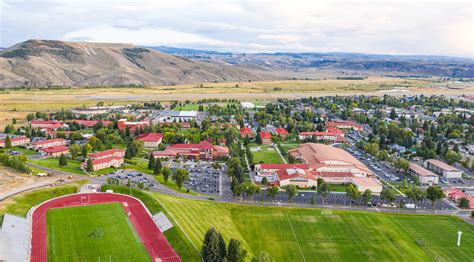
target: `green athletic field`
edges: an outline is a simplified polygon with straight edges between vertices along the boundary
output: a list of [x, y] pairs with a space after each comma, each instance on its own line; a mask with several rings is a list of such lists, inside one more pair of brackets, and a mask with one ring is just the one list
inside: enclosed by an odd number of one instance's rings
[[261, 151], [252, 151], [253, 159], [253, 163], [257, 163], [264, 162], [262, 163], [280, 164], [284, 163], [283, 160], [278, 153], [272, 146], [266, 145], [253, 145], [249, 148], [255, 150], [259, 147]]
[[[456, 217], [440, 215], [420, 215], [379, 213], [358, 211], [332, 211], [332, 215], [323, 215], [319, 209], [310, 209], [279, 207], [266, 207], [197, 201], [156, 194], [155, 195], [197, 247], [201, 247], [203, 237], [208, 228], [212, 226], [222, 233], [227, 242], [231, 238], [241, 239], [249, 253], [249, 259], [261, 251], [267, 251], [277, 261], [356, 261], [472, 261], [474, 257], [474, 227]], [[457, 230], [463, 231], [461, 247], [456, 247]]]
[[119, 203], [112, 203], [110, 204], [101, 204], [85, 206], [50, 209], [47, 214], [48, 261], [150, 261], [151, 259], [134, 230], [123, 209]]

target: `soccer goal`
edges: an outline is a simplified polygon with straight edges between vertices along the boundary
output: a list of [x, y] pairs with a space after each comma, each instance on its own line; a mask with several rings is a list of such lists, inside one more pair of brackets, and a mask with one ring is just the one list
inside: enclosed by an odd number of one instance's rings
[[81, 198], [81, 205], [85, 205], [90, 204], [90, 196], [83, 196], [79, 197]]

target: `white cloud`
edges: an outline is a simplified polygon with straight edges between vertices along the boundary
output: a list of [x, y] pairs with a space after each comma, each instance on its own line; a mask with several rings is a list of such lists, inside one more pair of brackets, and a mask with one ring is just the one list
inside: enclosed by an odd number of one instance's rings
[[370, 53], [413, 54], [436, 54], [474, 57], [473, 50], [473, 3], [468, 1], [456, 2], [448, 0], [426, 1], [400, 1], [394, 0], [374, 1], [306, 1], [302, 0], [280, 1], [261, 0], [257, 1], [233, 0], [162, 0], [158, 1], [144, 0], [27, 0], [20, 1], [8, 0], [0, 0], [0, 45], [7, 46], [31, 38], [75, 40], [79, 39], [97, 42], [123, 42], [144, 45], [166, 45], [182, 47], [195, 47], [238, 52], [313, 51], [363, 52]]

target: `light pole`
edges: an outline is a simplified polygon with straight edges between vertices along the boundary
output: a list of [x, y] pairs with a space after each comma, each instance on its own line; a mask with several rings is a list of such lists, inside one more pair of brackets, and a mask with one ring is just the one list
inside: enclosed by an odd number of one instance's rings
[[458, 232], [457, 246], [459, 247], [461, 243], [461, 239], [462, 231], [458, 231]]

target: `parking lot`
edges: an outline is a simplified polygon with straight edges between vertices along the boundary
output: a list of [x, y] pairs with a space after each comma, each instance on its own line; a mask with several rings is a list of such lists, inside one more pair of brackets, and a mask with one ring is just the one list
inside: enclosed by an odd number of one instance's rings
[[172, 163], [170, 167], [173, 171], [178, 168], [188, 169], [189, 173], [189, 180], [184, 182], [184, 187], [185, 187], [195, 192], [206, 194], [217, 195], [221, 195], [222, 189], [222, 180], [221, 178], [224, 173], [224, 168], [217, 168], [213, 167], [212, 163], [204, 162], [197, 163]]
[[156, 183], [157, 183], [151, 175], [144, 174], [134, 170], [124, 170], [120, 169], [116, 171], [106, 174], [105, 176], [113, 181], [117, 181], [121, 185], [127, 185], [129, 178], [132, 185], [132, 187], [138, 187], [139, 182], [143, 183], [144, 187], [152, 189], [152, 188], [156, 187]]

